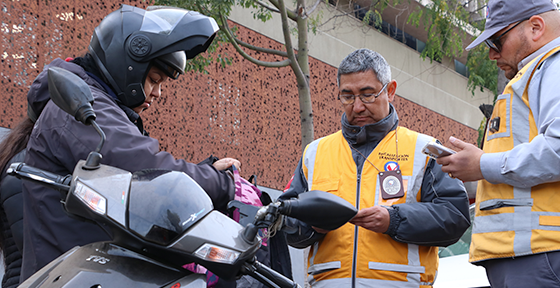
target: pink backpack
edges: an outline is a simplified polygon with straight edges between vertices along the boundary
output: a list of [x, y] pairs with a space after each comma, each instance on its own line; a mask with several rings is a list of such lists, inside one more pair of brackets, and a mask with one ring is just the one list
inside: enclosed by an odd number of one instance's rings
[[[234, 200], [237, 200], [243, 203], [258, 207], [264, 206], [263, 205], [260, 199], [262, 193], [259, 188], [258, 188], [250, 182], [239, 175], [238, 169], [233, 166], [233, 171], [235, 187], [235, 195]], [[233, 219], [238, 222], [240, 221], [239, 211], [235, 210], [233, 214]]]

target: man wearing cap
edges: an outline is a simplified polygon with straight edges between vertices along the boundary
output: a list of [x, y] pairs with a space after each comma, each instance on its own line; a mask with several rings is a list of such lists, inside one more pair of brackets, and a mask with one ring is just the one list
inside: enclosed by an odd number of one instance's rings
[[459, 153], [438, 159], [443, 171], [464, 181], [480, 180], [477, 191], [475, 216], [469, 261], [485, 267], [492, 287], [560, 287], [560, 100], [560, 13], [550, 0], [489, 0], [488, 5], [488, 16], [484, 32], [468, 46], [468, 50], [484, 42], [490, 48], [489, 55], [505, 73], [506, 77], [511, 80], [497, 100], [486, 132], [483, 150], [452, 137], [450, 141]]

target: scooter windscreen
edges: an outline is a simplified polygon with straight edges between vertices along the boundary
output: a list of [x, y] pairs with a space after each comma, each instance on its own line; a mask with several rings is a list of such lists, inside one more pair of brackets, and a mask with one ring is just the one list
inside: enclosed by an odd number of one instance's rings
[[213, 210], [212, 201], [206, 193], [197, 183], [184, 173], [175, 171], [156, 169], [150, 169], [133, 173], [130, 190], [129, 209], [129, 229], [145, 240], [163, 245], [168, 245], [174, 241], [191, 226]]

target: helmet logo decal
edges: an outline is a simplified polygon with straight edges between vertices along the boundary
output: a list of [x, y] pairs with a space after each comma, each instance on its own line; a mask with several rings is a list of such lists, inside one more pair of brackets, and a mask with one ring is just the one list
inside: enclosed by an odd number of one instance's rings
[[131, 39], [129, 49], [132, 54], [137, 57], [142, 57], [147, 55], [151, 50], [151, 42], [149, 38], [144, 35], [140, 34], [136, 35]]

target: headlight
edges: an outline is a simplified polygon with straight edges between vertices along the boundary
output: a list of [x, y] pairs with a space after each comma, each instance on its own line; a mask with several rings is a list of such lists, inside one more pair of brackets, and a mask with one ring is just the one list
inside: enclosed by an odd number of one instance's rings
[[91, 209], [95, 212], [102, 215], [106, 214], [106, 199], [94, 190], [85, 185], [79, 181], [76, 181], [76, 187], [73, 193], [84, 203]]
[[237, 258], [239, 257], [240, 253], [232, 250], [215, 245], [208, 244], [204, 244], [203, 246], [198, 249], [195, 253], [195, 255], [204, 260], [223, 263], [230, 264], [234, 263]]

